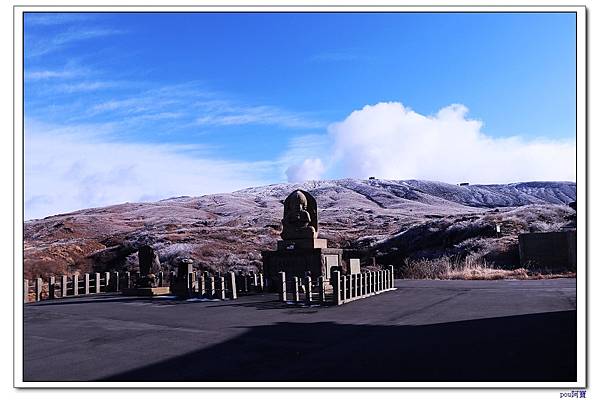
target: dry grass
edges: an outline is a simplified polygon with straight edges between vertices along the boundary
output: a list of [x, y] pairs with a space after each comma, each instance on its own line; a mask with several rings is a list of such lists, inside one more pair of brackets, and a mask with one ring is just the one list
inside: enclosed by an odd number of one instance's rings
[[511, 279], [547, 279], [569, 277], [574, 277], [577, 275], [573, 272], [559, 273], [551, 273], [541, 270], [533, 270], [522, 268], [511, 270], [496, 268], [494, 264], [476, 257], [455, 258], [444, 256], [436, 259], [417, 259], [419, 260], [406, 259], [404, 268], [401, 269], [400, 276], [406, 279], [436, 279], [459, 280], [488, 280]]

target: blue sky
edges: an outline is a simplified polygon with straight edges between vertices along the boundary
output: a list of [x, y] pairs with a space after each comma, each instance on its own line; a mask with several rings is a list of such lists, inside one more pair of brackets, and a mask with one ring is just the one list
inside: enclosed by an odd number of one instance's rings
[[[499, 183], [526, 180], [574, 180], [575, 104], [575, 15], [562, 13], [319, 13], [51, 13], [28, 13], [25, 18], [25, 176], [26, 218], [127, 201], [145, 201], [180, 195], [193, 195], [238, 189], [255, 185], [310, 179], [376, 176], [393, 179], [421, 179]], [[515, 167], [526, 156], [529, 162]]]

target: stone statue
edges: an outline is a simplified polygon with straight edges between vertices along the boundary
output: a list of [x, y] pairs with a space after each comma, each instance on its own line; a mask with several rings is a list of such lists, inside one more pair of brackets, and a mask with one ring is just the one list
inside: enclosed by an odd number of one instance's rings
[[312, 195], [305, 191], [300, 190], [296, 190], [287, 197], [284, 203], [284, 215], [282, 221], [283, 229], [281, 235], [282, 239], [286, 240], [299, 239], [303, 239], [307, 238], [312, 239], [317, 237], [318, 230], [317, 209], [316, 201]]
[[156, 274], [160, 268], [160, 262], [157, 255], [152, 247], [147, 245], [139, 247], [138, 256], [140, 273], [140, 277], [136, 283], [136, 287], [156, 287]]

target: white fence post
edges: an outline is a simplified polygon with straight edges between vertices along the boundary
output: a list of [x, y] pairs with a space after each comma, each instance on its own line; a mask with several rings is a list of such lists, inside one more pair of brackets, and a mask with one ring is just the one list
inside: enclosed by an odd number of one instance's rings
[[201, 296], [205, 296], [207, 291], [207, 283], [206, 279], [205, 274], [199, 274], [197, 277], [198, 281], [199, 280], [198, 284], [199, 290], [199, 295]]
[[109, 292], [110, 290], [110, 272], [105, 271], [104, 274], [104, 292]]
[[226, 297], [225, 276], [220, 276], [219, 279], [220, 298], [221, 300], [225, 300], [226, 298]]
[[306, 276], [305, 281], [306, 290], [305, 294], [306, 298], [306, 303], [309, 304], [311, 303], [312, 299], [312, 285], [311, 278], [310, 276]]
[[29, 281], [26, 279], [24, 279], [24, 303], [28, 303], [29, 301]]
[[131, 273], [130, 271], [126, 271], [125, 274], [125, 288], [127, 289], [131, 288]]
[[213, 298], [215, 297], [215, 279], [214, 275], [210, 275], [209, 278], [208, 285], [209, 283], [208, 294], [211, 298]]
[[41, 300], [41, 295], [43, 282], [42, 278], [36, 278], [34, 282], [35, 282], [35, 301], [37, 302]]
[[346, 275], [348, 283], [348, 294], [347, 299], [349, 299], [349, 300], [353, 298], [353, 288], [352, 275]]
[[94, 292], [97, 293], [101, 292], [100, 291], [101, 285], [101, 279], [100, 281], [101, 276], [100, 273], [95, 273], [95, 288]]
[[61, 298], [66, 298], [68, 294], [67, 291], [68, 282], [68, 278], [66, 275], [62, 275], [61, 278]]
[[78, 296], [79, 294], [79, 274], [75, 273], [72, 278], [73, 284], [73, 294], [74, 296]]
[[286, 302], [287, 298], [286, 283], [286, 276], [285, 272], [281, 271], [280, 273], [279, 271], [280, 285], [279, 300], [283, 302]]
[[120, 290], [120, 279], [119, 272], [115, 270], [113, 278], [114, 280], [114, 291], [119, 292]]
[[253, 291], [258, 291], [258, 275], [254, 272], [253, 271], [252, 275]]
[[325, 303], [326, 299], [325, 294], [325, 278], [322, 276], [321, 275], [318, 279], [319, 293], [319, 300], [321, 303]]
[[228, 277], [229, 275], [229, 281], [231, 292], [230, 298], [232, 299], [232, 300], [237, 298], [237, 293], [236, 282], [235, 273], [233, 272], [229, 272]]
[[51, 300], [55, 298], [55, 278], [54, 276], [50, 276], [48, 280], [48, 299]]
[[299, 282], [298, 277], [294, 276], [293, 279], [293, 300], [294, 302], [298, 302], [300, 301], [299, 292]]
[[340, 286], [340, 272], [338, 271], [333, 271], [331, 275], [331, 279], [333, 288], [334, 303], [337, 305], [341, 305], [342, 304], [342, 300], [340, 292], [341, 287]]
[[85, 273], [84, 276], [84, 294], [86, 295], [90, 293], [90, 277], [89, 273]]

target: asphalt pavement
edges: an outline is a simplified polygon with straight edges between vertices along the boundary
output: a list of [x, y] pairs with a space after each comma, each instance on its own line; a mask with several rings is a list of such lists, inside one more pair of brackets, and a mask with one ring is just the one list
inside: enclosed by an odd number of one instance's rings
[[303, 382], [567, 382], [576, 380], [576, 279], [554, 279], [525, 281], [438, 281], [396, 280], [396, 290], [340, 306], [300, 306], [281, 304], [275, 294], [257, 294], [224, 301], [179, 300], [173, 297], [148, 299], [106, 294], [32, 303], [24, 306], [24, 381], [96, 381]]

